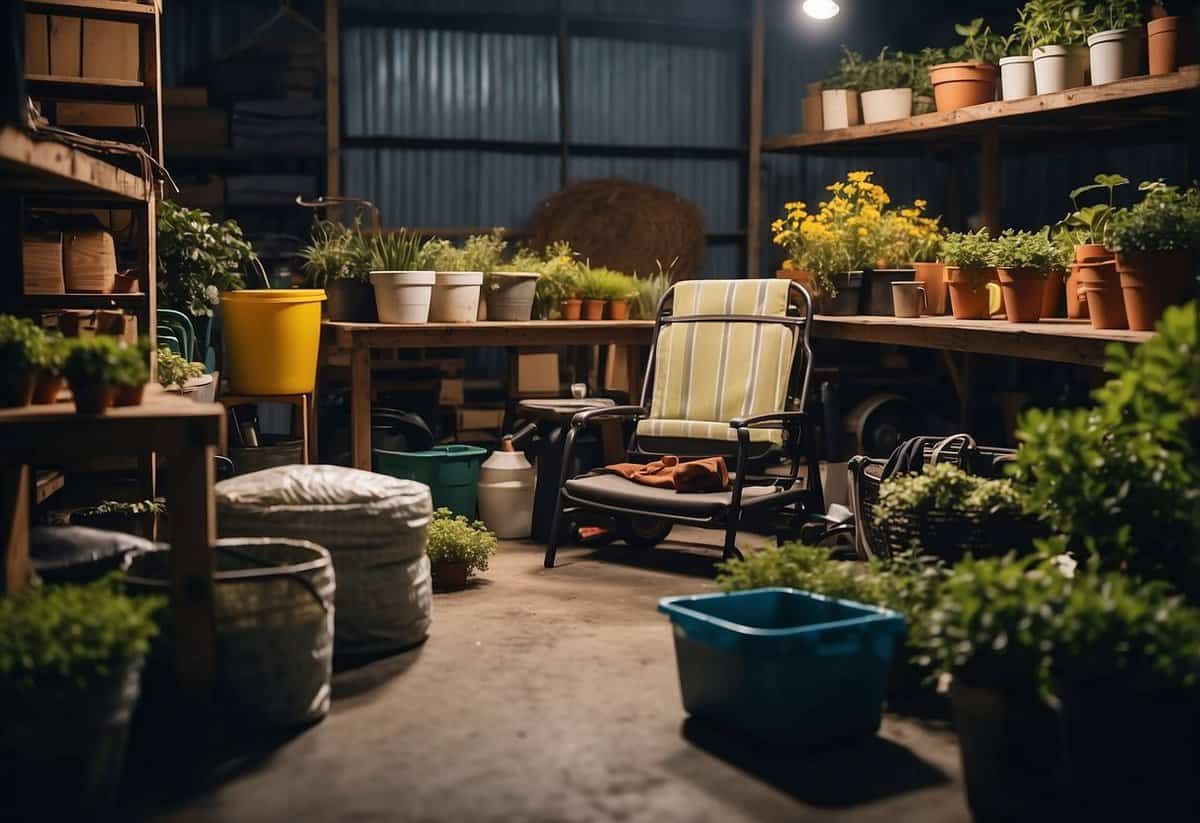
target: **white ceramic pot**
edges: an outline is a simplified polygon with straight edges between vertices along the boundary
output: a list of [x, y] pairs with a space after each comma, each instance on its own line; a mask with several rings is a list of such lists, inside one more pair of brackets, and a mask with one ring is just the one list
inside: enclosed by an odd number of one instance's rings
[[1141, 33], [1140, 27], [1099, 32], [1088, 37], [1091, 78], [1091, 85], [1099, 85], [1113, 82], [1136, 74], [1139, 60]]
[[1034, 48], [1032, 57], [1034, 66], [1036, 90], [1039, 95], [1060, 92], [1068, 88], [1069, 66], [1069, 53], [1066, 47], [1053, 45]]
[[829, 130], [849, 127], [860, 123], [858, 104], [858, 93], [852, 90], [837, 89], [821, 91], [822, 107], [822, 118], [824, 130]]
[[502, 539], [516, 539], [528, 537], [531, 532], [532, 513], [536, 487], [536, 472], [521, 452], [497, 450], [480, 466], [480, 479], [478, 485], [478, 504], [480, 516], [489, 529]]
[[375, 292], [377, 309], [380, 323], [424, 323], [428, 321], [435, 276], [433, 271], [373, 271], [370, 276]]
[[1033, 58], [1029, 56], [1014, 56], [1003, 58], [999, 62], [1001, 78], [1002, 100], [1012, 100], [1032, 96], [1037, 93]]
[[486, 293], [487, 318], [492, 321], [530, 321], [537, 282], [539, 275], [535, 273], [523, 272], [504, 272], [491, 274], [484, 288]]
[[895, 88], [868, 91], [861, 93], [862, 114], [864, 123], [873, 123], [907, 118], [912, 115], [913, 99], [913, 93], [911, 88]]
[[476, 321], [483, 277], [482, 272], [436, 272], [429, 313], [429, 322], [467, 323]]

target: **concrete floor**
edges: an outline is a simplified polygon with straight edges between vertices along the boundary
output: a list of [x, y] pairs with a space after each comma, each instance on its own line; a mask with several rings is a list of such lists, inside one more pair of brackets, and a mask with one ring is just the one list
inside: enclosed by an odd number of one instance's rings
[[[421, 648], [336, 674], [332, 712], [322, 723], [286, 741], [191, 776], [186, 791], [151, 801], [136, 785], [126, 793], [126, 817], [182, 823], [205, 821], [704, 821], [795, 820], [945, 823], [967, 821], [954, 738], [940, 723], [887, 716], [878, 738], [823, 753], [793, 754], [767, 752], [687, 719], [682, 709], [669, 624], [655, 609], [658, 597], [712, 590], [713, 563], [720, 553], [675, 545], [640, 554], [620, 546], [560, 550], [558, 568], [544, 570], [540, 547], [507, 541], [486, 572], [467, 591], [436, 595], [432, 634]], [[683, 537], [716, 545], [719, 533], [692, 532]]]

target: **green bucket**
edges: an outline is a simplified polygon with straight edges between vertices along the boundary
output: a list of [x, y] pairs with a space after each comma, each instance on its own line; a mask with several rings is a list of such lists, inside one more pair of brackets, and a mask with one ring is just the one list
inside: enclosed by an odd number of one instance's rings
[[403, 479], [410, 479], [424, 484], [430, 487], [434, 509], [443, 507], [470, 518], [475, 518], [477, 510], [477, 494], [481, 462], [487, 453], [486, 449], [468, 445], [435, 446], [431, 450], [411, 452], [373, 449], [374, 468], [376, 472]]

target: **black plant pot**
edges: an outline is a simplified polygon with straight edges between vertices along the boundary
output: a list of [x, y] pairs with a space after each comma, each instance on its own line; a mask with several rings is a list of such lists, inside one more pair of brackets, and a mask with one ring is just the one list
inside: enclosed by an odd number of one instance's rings
[[833, 275], [832, 279], [837, 290], [837, 295], [833, 297], [823, 294], [817, 297], [815, 301], [815, 311], [820, 314], [835, 316], [847, 316], [860, 314], [862, 306], [863, 278], [863, 272], [852, 272], [848, 274]]
[[1200, 774], [1200, 704], [1194, 691], [1154, 692], [1138, 691], [1124, 684], [1083, 683], [1062, 686], [1060, 720], [1067, 771], [1070, 802], [1084, 820], [1096, 821], [1169, 820], [1200, 820], [1200, 796], [1194, 783]]
[[914, 269], [868, 269], [863, 272], [863, 314], [877, 316], [894, 316], [894, 305], [892, 283], [898, 281], [914, 281], [916, 277]]
[[374, 289], [370, 282], [356, 279], [342, 278], [328, 281], [325, 287], [329, 320], [337, 322], [377, 322], [377, 317]]
[[954, 721], [957, 733], [969, 807], [976, 823], [1023, 821], [1027, 823], [1071, 819], [1062, 816], [1063, 764], [1057, 718], [1053, 710], [1040, 699], [1031, 683], [1027, 689], [1020, 691], [969, 686], [956, 677], [950, 692]]

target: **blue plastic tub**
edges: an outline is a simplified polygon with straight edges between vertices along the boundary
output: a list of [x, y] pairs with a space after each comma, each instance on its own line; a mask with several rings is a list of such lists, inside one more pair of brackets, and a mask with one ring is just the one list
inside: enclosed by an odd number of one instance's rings
[[688, 713], [770, 742], [809, 747], [841, 739], [872, 735], [878, 728], [895, 639], [906, 630], [903, 616], [887, 610], [786, 588], [767, 588], [734, 593], [662, 598], [658, 608], [672, 620], [683, 704]]

